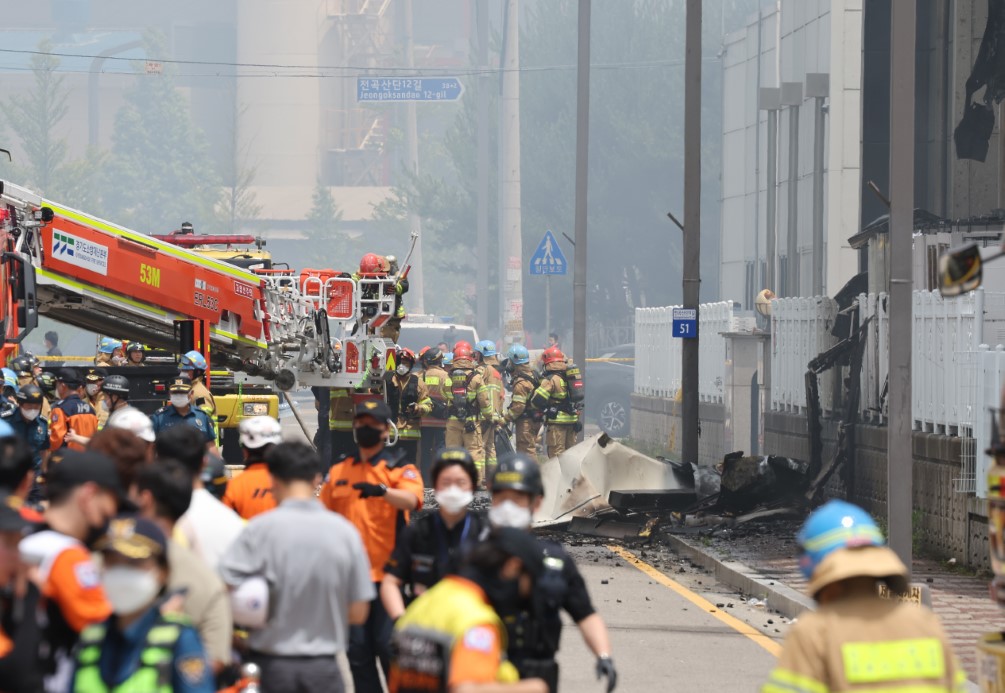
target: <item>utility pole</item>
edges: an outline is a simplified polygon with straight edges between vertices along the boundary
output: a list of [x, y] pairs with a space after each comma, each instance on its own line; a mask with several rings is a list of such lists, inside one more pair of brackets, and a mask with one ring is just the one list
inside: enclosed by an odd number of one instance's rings
[[[698, 318], [700, 294], [700, 216], [701, 194], [701, 62], [702, 0], [687, 0], [686, 9], [684, 153], [683, 305], [684, 309], [694, 309]], [[699, 423], [699, 335], [695, 338], [682, 340], [682, 458], [683, 462], [698, 463]]]
[[522, 283], [523, 271], [521, 234], [520, 145], [520, 118], [519, 0], [507, 0], [506, 9], [500, 128], [501, 156], [500, 166], [501, 202], [500, 252], [502, 292], [502, 312], [504, 339], [507, 344], [524, 340]]
[[788, 169], [789, 182], [787, 200], [788, 208], [787, 217], [787, 263], [785, 297], [800, 296], [799, 275], [798, 234], [799, 130], [799, 113], [802, 100], [802, 82], [784, 82], [781, 86], [782, 105], [788, 106], [789, 120], [789, 156]]
[[829, 75], [822, 73], [808, 73], [806, 77], [806, 95], [815, 100], [813, 205], [812, 283], [812, 296], [821, 296], [825, 295], [824, 268], [824, 167], [825, 145], [825, 108], [824, 103], [829, 91]]
[[891, 6], [890, 167], [890, 212], [889, 361], [889, 419], [887, 445], [888, 476], [887, 480], [889, 544], [910, 570], [912, 562], [913, 424], [911, 379], [912, 329], [913, 325], [912, 304], [913, 277], [912, 248], [914, 193], [915, 74], [916, 0], [893, 0]]
[[767, 288], [780, 294], [780, 286], [776, 284], [776, 276], [777, 254], [776, 250], [777, 228], [777, 207], [778, 113], [781, 106], [781, 91], [779, 87], [761, 87], [759, 94], [759, 108], [767, 112], [766, 123], [767, 136], [766, 207], [766, 280], [762, 288]]
[[[586, 365], [586, 334], [588, 194], [589, 114], [590, 70], [591, 0], [579, 0], [578, 13], [577, 86], [576, 155], [574, 241], [574, 290], [573, 359], [583, 369]], [[578, 439], [583, 440], [583, 433], [579, 432]]]
[[[421, 223], [419, 216], [413, 209], [409, 213], [410, 232], [418, 234], [411, 260], [412, 270], [410, 274], [409, 307], [414, 313], [424, 313], [423, 284], [423, 269]], [[419, 167], [417, 121], [417, 110], [415, 101], [408, 101], [406, 105], [406, 126], [409, 160], [409, 170], [414, 175], [418, 175]], [[404, 9], [404, 19], [406, 35], [406, 64], [408, 68], [414, 68], [414, 43], [413, 0], [405, 0]]]
[[[477, 236], [476, 244], [477, 252], [478, 274], [482, 287], [476, 294], [476, 323], [480, 334], [490, 334], [488, 319], [489, 294], [486, 285], [489, 274], [488, 226], [489, 170], [489, 133], [488, 129], [489, 111], [487, 66], [488, 68], [488, 9], [476, 0], [470, 0], [470, 9], [475, 19], [478, 47], [478, 62], [482, 73], [478, 78], [477, 113]], [[498, 285], [501, 292], [504, 277], [500, 275]]]

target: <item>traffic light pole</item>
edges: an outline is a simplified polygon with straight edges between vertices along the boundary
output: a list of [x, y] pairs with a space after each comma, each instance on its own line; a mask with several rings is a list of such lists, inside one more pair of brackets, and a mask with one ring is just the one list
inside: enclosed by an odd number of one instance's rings
[[[695, 310], [698, 318], [700, 292], [701, 123], [701, 54], [702, 0], [687, 0], [686, 14], [684, 151], [684, 221], [683, 244], [683, 308]], [[682, 462], [698, 463], [699, 435], [699, 333], [697, 337], [683, 340], [682, 357]]]

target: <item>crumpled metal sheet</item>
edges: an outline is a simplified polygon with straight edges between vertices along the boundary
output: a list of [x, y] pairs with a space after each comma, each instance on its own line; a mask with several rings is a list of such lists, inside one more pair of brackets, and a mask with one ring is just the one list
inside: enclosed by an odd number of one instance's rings
[[612, 490], [624, 491], [645, 489], [662, 490], [693, 488], [693, 482], [678, 477], [669, 463], [649, 457], [612, 439], [605, 434], [597, 434], [542, 464], [541, 469], [545, 492], [542, 504], [534, 519], [535, 526], [542, 527], [569, 522], [574, 517], [589, 517], [609, 508], [609, 495]]

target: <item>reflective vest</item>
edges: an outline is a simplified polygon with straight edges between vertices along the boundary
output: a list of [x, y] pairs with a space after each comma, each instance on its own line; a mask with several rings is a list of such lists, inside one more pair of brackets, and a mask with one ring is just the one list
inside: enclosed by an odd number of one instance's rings
[[[391, 690], [395, 693], [440, 693], [448, 690], [451, 660], [454, 646], [470, 630], [481, 626], [495, 628], [504, 652], [505, 642], [505, 629], [500, 618], [475, 586], [467, 581], [451, 576], [440, 581], [414, 601], [396, 623], [392, 641], [394, 657], [391, 675]], [[496, 673], [496, 682], [516, 682], [520, 677], [512, 664], [503, 658]]]
[[354, 406], [351, 390], [344, 388], [332, 388], [330, 392], [329, 423], [329, 431], [351, 431], [353, 426]]
[[437, 425], [441, 427], [448, 415], [449, 403], [451, 395], [450, 390], [452, 386], [452, 382], [447, 371], [437, 366], [432, 366], [425, 369], [422, 376], [432, 403], [430, 416], [424, 417], [422, 426]]
[[76, 693], [172, 693], [173, 659], [174, 648], [181, 633], [181, 621], [161, 615], [147, 634], [137, 670], [123, 683], [111, 689], [101, 677], [99, 660], [107, 629], [106, 624], [97, 624], [88, 627], [81, 633], [73, 689]]
[[559, 371], [549, 371], [542, 379], [532, 398], [531, 402], [534, 407], [545, 412], [547, 422], [551, 424], [574, 424], [578, 422], [578, 415], [569, 398], [564, 373]]

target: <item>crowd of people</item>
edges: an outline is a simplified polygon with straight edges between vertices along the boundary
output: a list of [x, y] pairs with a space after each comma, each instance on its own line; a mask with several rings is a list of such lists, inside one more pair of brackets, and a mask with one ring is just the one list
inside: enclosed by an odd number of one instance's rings
[[[196, 403], [192, 378], [178, 377], [167, 384], [168, 403], [150, 416], [129, 404], [130, 380], [98, 366], [84, 370], [61, 368], [50, 378], [31, 357], [18, 357], [5, 378], [0, 421], [0, 691], [334, 691], [345, 690], [336, 656], [346, 652], [355, 691], [557, 691], [561, 609], [577, 623], [609, 692], [617, 683], [606, 626], [593, 607], [577, 567], [560, 546], [538, 540], [530, 532], [531, 518], [544, 492], [536, 457], [508, 452], [490, 467], [491, 508], [483, 515], [469, 509], [477, 491], [485, 486], [485, 457], [477, 460], [464, 445], [438, 445], [429, 455], [425, 474], [414, 461], [421, 452], [398, 427], [398, 444], [389, 444], [403, 413], [434, 413], [430, 391], [400, 349], [397, 399], [348, 397], [349, 425], [338, 456], [325, 462], [310, 444], [283, 441], [281, 423], [265, 415], [243, 419], [238, 430], [244, 469], [228, 480], [218, 457], [213, 422]], [[496, 410], [503, 382], [484, 375], [495, 346], [476, 358], [459, 350], [478, 380], [473, 395]], [[481, 433], [487, 415], [470, 431], [458, 409], [444, 419], [459, 421], [462, 434]], [[436, 393], [451, 390], [453, 380], [447, 371]], [[428, 492], [435, 498], [435, 509], [423, 509]]]

